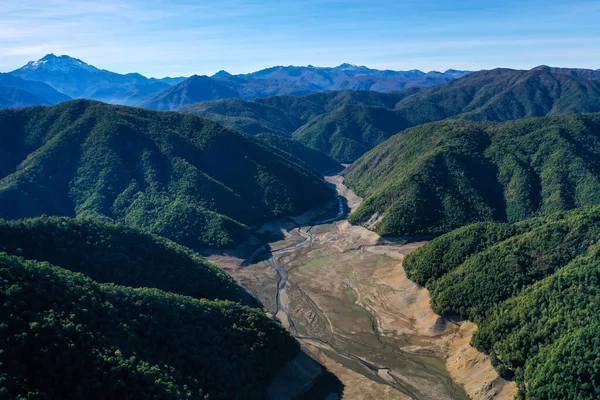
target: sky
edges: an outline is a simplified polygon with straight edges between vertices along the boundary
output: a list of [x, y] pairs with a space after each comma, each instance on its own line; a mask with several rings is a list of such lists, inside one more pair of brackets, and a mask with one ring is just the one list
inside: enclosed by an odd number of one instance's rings
[[0, 0], [0, 72], [11, 71], [48, 53], [69, 55], [101, 68], [121, 73], [136, 72], [155, 77], [212, 74], [221, 69], [234, 73], [245, 73], [276, 65], [300, 65], [333, 66], [346, 62], [373, 68], [398, 70], [419, 69], [424, 71], [454, 69], [478, 70], [499, 67], [527, 69], [543, 65], [600, 69], [600, 0], [573, 0], [569, 2], [553, 0], [444, 0], [415, 1], [411, 0], [129, 0]]

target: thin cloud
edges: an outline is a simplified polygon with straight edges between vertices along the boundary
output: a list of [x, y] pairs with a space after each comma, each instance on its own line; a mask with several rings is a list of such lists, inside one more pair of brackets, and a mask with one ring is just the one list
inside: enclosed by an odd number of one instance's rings
[[133, 71], [155, 76], [172, 75], [211, 74], [220, 69], [240, 73], [274, 65], [337, 65], [345, 61], [376, 67], [403, 69], [443, 70], [448, 68], [475, 69], [503, 66], [519, 68], [538, 64], [573, 65], [594, 68], [600, 67], [600, 4], [592, 1], [574, 1], [567, 4], [556, 0], [485, 2], [471, 0], [459, 1], [433, 1], [297, 0], [288, 2], [248, 0], [119, 0], [5, 0], [0, 3], [0, 71], [12, 70], [47, 53], [68, 54], [100, 67], [124, 73]]

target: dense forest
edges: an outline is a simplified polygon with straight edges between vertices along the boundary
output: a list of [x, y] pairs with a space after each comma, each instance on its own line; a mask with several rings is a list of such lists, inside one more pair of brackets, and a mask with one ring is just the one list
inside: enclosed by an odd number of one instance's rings
[[600, 71], [553, 68], [542, 66], [528, 71], [507, 69], [499, 69], [475, 72], [445, 84], [423, 88], [411, 88], [396, 92], [382, 93], [363, 91], [345, 91], [314, 94], [302, 97], [282, 96], [246, 101], [235, 99], [192, 104], [184, 107], [179, 111], [209, 118], [248, 134], [271, 133], [291, 137], [312, 148], [320, 151], [340, 162], [349, 163], [393, 135], [409, 127], [449, 118], [483, 121], [504, 121], [524, 118], [600, 111]]
[[164, 113], [79, 100], [48, 108], [41, 107], [0, 111], [0, 139], [3, 143], [0, 153], [0, 217], [10, 219], [34, 217], [42, 214], [93, 217], [147, 230], [194, 249], [206, 247], [233, 247], [249, 235], [248, 227], [279, 216], [299, 213], [330, 199], [334, 193], [317, 174], [291, 159], [286, 158], [286, 153], [204, 119], [177, 113]]
[[451, 120], [417, 126], [395, 136], [365, 155], [344, 172], [347, 185], [366, 200], [350, 218], [350, 222], [367, 224], [383, 235], [437, 235], [477, 221], [514, 222], [539, 215], [600, 203], [600, 114], [540, 118], [498, 123]]
[[94, 222], [52, 217], [13, 222], [1, 222], [0, 233], [0, 306], [0, 398], [61, 399], [87, 398], [92, 399], [120, 398], [131, 399], [262, 399], [273, 376], [283, 364], [298, 352], [297, 344], [280, 325], [269, 318], [262, 311], [227, 300], [207, 300], [199, 298], [246, 300], [242, 291], [230, 278], [196, 254], [171, 242], [127, 228]]
[[404, 266], [409, 277], [430, 290], [433, 310], [444, 315], [455, 315], [475, 321], [480, 328], [471, 341], [475, 347], [491, 355], [493, 363], [502, 375], [516, 380], [520, 390], [519, 397], [525, 399], [554, 399], [588, 400], [600, 398], [600, 340], [598, 336], [600, 295], [600, 207], [593, 206], [512, 223], [484, 222], [461, 228], [439, 237], [407, 257]]
[[77, 219], [65, 217], [39, 217], [34, 219], [11, 221], [0, 220], [0, 251], [19, 256], [30, 260], [45, 261], [74, 272], [80, 272], [100, 283], [113, 283], [124, 286], [139, 287], [150, 287], [198, 298], [229, 300], [255, 305], [255, 301], [224, 272], [193, 251], [160, 237], [144, 233], [139, 230], [97, 221]]
[[274, 152], [284, 153], [286, 158], [318, 174], [336, 172], [342, 171], [343, 167], [338, 162], [321, 152], [308, 147], [297, 141], [283, 136], [267, 133], [261, 133], [252, 137], [272, 148]]

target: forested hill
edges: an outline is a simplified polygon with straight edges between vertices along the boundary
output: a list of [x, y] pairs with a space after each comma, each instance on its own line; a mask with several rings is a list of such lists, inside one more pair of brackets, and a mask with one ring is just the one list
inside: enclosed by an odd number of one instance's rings
[[148, 230], [194, 249], [206, 247], [231, 247], [248, 237], [248, 227], [279, 216], [299, 213], [325, 202], [333, 196], [333, 191], [313, 172], [290, 160], [282, 153], [216, 123], [193, 116], [176, 113], [164, 113], [133, 108], [113, 106], [91, 101], [77, 100], [49, 108], [43, 107], [0, 111], [0, 139], [4, 145], [0, 148], [0, 217], [10, 219], [32, 217], [44, 214], [53, 215], [96, 217]]
[[366, 224], [382, 235], [435, 235], [478, 221], [516, 221], [582, 206], [600, 203], [600, 114], [537, 118], [501, 123], [450, 120], [417, 126], [393, 137], [365, 155], [345, 171], [346, 184], [366, 200], [350, 218], [350, 222]]
[[430, 290], [434, 310], [442, 314], [458, 315], [475, 321], [480, 328], [471, 341], [478, 349], [491, 355], [492, 362], [501, 374], [516, 379], [520, 389], [520, 399], [561, 399], [588, 400], [600, 398], [600, 342], [598, 335], [600, 324], [598, 309], [600, 302], [600, 207], [596, 206], [510, 224], [485, 222], [469, 226], [453, 231], [434, 240], [407, 257], [404, 266], [409, 277]]
[[118, 226], [63, 218], [52, 217], [16, 222], [0, 222], [0, 362], [0, 398], [55, 399], [101, 399], [116, 398], [145, 399], [263, 399], [273, 377], [285, 363], [296, 355], [299, 349], [294, 339], [276, 322], [259, 310], [230, 301], [208, 301], [199, 297], [239, 300], [244, 298], [242, 291], [230, 278], [192, 252], [171, 242]]
[[228, 100], [196, 104], [184, 107], [181, 111], [213, 119], [250, 134], [265, 132], [292, 137], [312, 148], [323, 152], [340, 162], [352, 162], [367, 151], [391, 136], [409, 127], [429, 122], [451, 118], [487, 121], [503, 121], [531, 117], [600, 111], [600, 71], [553, 68], [542, 66], [528, 71], [507, 69], [497, 69], [472, 73], [451, 82], [427, 88], [412, 88], [397, 92], [385, 93], [350, 91], [312, 94], [304, 97], [281, 96], [250, 101]]
[[135, 287], [151, 287], [179, 294], [200, 298], [228, 300], [256, 305], [255, 301], [224, 272], [193, 251], [160, 237], [147, 234], [135, 229], [96, 221], [75, 219], [66, 217], [40, 217], [32, 219], [13, 221], [0, 220], [0, 251], [32, 260], [43, 261], [77, 272], [82, 273], [101, 283], [114, 283], [119, 285]]

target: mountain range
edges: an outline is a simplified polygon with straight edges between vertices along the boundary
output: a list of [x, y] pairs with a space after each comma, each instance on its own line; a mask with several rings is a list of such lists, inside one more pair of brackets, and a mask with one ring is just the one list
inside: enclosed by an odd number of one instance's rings
[[449, 70], [445, 72], [434, 71], [426, 73], [418, 70], [404, 71], [379, 70], [347, 64], [343, 64], [337, 67], [328, 68], [309, 66], [305, 67], [287, 66], [274, 67], [248, 74], [234, 75], [221, 71], [211, 77], [203, 76], [193, 76], [177, 85], [158, 93], [153, 94], [136, 105], [146, 108], [161, 110], [174, 110], [188, 104], [205, 101], [232, 98], [250, 99], [284, 95], [301, 96], [313, 93], [343, 90], [366, 90], [384, 92], [406, 88], [438, 85], [466, 75], [468, 71]]
[[432, 306], [437, 313], [467, 318], [476, 322], [479, 328], [471, 340], [473, 346], [489, 355], [492, 363], [501, 375], [516, 382], [519, 389], [517, 399], [597, 399], [600, 394], [598, 367], [600, 317], [597, 311], [600, 300], [600, 207], [595, 206], [528, 219], [512, 224], [487, 222], [466, 226], [435, 239], [406, 258], [404, 264], [408, 277], [430, 289]]
[[600, 203], [600, 113], [580, 115], [576, 114], [518, 120], [501, 123], [455, 120], [441, 121], [414, 127], [394, 136], [363, 156], [344, 172], [348, 186], [365, 200], [349, 220], [355, 223], [364, 224], [384, 235], [437, 235], [468, 224], [480, 221], [516, 222], [531, 217]]
[[17, 70], [10, 72], [10, 75], [30, 81], [44, 82], [58, 91], [72, 98], [81, 98], [92, 99], [115, 104], [131, 104], [155, 92], [169, 88], [171, 84], [180, 82], [183, 78], [150, 79], [136, 73], [126, 74], [120, 74], [96, 68], [78, 59], [67, 56], [57, 56], [53, 54], [49, 54], [37, 61], [32, 61]]
[[[441, 315], [469, 319], [479, 326], [470, 344], [487, 354], [501, 376], [516, 381], [521, 399], [594, 399], [600, 397], [600, 316], [600, 71], [542, 66], [525, 71], [502, 68], [475, 72], [382, 71], [346, 64], [333, 68], [277, 67], [238, 76], [222, 70], [212, 76], [156, 79], [101, 70], [71, 57], [50, 55], [0, 77], [0, 122], [0, 398], [64, 398], [263, 399], [275, 375], [289, 362], [298, 370], [299, 345], [283, 327], [258, 309], [259, 301], [197, 252], [209, 249], [221, 257], [242, 244], [259, 247], [254, 228], [280, 217], [296, 215], [335, 200], [335, 192], [321, 176], [347, 162], [343, 182], [364, 200], [346, 220], [388, 237], [432, 238], [430, 242], [403, 258], [407, 277], [430, 290], [432, 308]], [[280, 289], [293, 287], [278, 266], [259, 279], [268, 279], [279, 309]], [[309, 232], [306, 241], [279, 252], [311, 246], [313, 239]], [[331, 246], [336, 246], [338, 225], [332, 225]], [[113, 105], [80, 97], [141, 106]]]
[[0, 218], [16, 219], [45, 215], [85, 216], [145, 229], [193, 249], [233, 247], [249, 237], [249, 227], [280, 216], [297, 214], [333, 198], [333, 192], [314, 170], [305, 168], [304, 162], [288, 154], [297, 150], [280, 151], [272, 144], [265, 144], [205, 119], [179, 113], [164, 113], [85, 100], [75, 100], [52, 107], [36, 107], [17, 110], [0, 110], [0, 139], [4, 144], [0, 149]]
[[27, 107], [35, 105], [53, 105], [70, 100], [70, 97], [56, 90], [50, 86], [42, 82], [26, 80], [20, 78], [9, 74], [4, 73], [0, 75], [0, 108], [15, 107]]
[[[221, 71], [210, 77], [195, 75], [187, 79], [182, 77], [157, 79], [145, 77], [137, 73], [121, 74], [97, 68], [78, 59], [63, 55], [49, 54], [39, 60], [31, 62], [8, 74], [29, 81], [42, 82], [72, 99], [84, 98], [122, 105], [134, 105], [157, 110], [172, 110], [195, 102], [229, 98], [251, 99], [279, 95], [304, 95], [317, 92], [346, 89], [386, 91], [410, 87], [435, 85], [466, 75], [466, 71], [449, 70], [445, 72], [399, 71], [379, 70], [345, 64], [333, 68], [281, 66], [246, 74], [234, 75]], [[0, 107], [19, 107], [33, 105], [53, 105], [66, 100], [55, 98], [38, 98], [14, 89], [26, 90], [13, 84], [7, 85], [0, 82]]]
[[125, 227], [89, 220], [79, 220], [63, 217], [45, 217], [22, 221], [0, 221], [0, 312], [2, 337], [0, 355], [2, 385], [0, 391], [3, 398], [58, 399], [142, 398], [161, 399], [263, 399], [272, 380], [284, 364], [299, 352], [299, 345], [281, 326], [257, 307], [257, 302], [221, 270], [190, 250], [164, 239]]
[[542, 66], [529, 70], [498, 69], [474, 72], [463, 77], [441, 85], [384, 93], [361, 91], [347, 91], [319, 93], [301, 97], [281, 96], [245, 101], [236, 99], [199, 103], [183, 107], [179, 111], [194, 114], [218, 121], [237, 130], [251, 134], [265, 132], [291, 137], [312, 148], [327, 154], [339, 162], [350, 163], [375, 146], [395, 134], [409, 127], [429, 122], [451, 118], [488, 121], [504, 121], [522, 118], [600, 111], [600, 72], [592, 70], [557, 68]]

